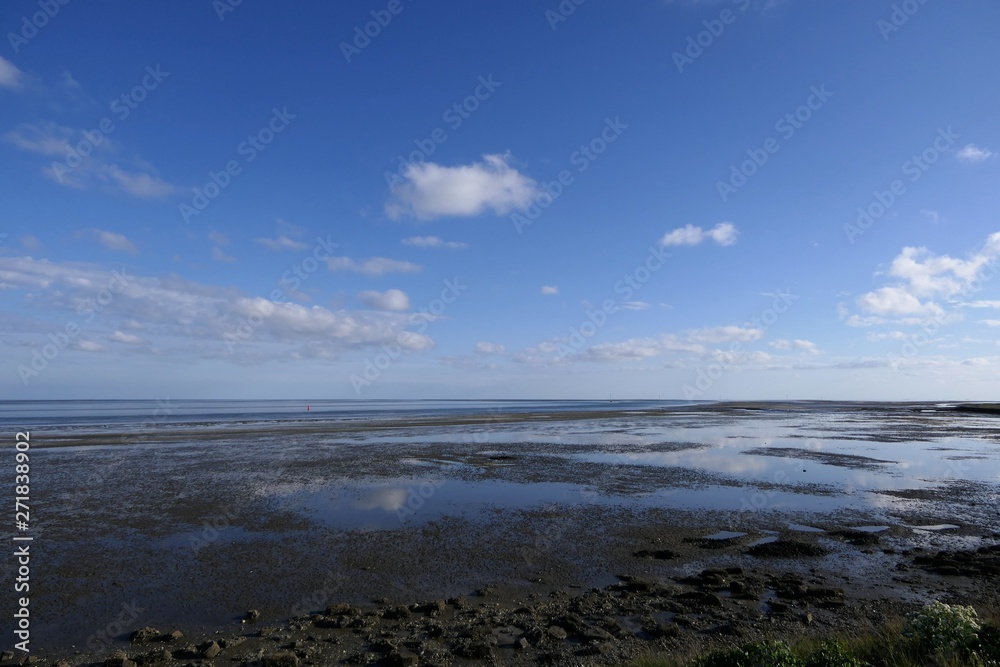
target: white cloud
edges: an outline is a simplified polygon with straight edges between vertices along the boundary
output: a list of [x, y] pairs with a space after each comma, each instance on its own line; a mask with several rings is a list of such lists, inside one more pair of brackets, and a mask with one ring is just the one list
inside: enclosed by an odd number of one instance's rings
[[1000, 320], [994, 319], [988, 319], [984, 320], [979, 321], [987, 326], [994, 327], [1000, 327]]
[[95, 237], [101, 245], [111, 250], [125, 252], [134, 255], [138, 254], [138, 249], [128, 238], [121, 234], [94, 228], [89, 230], [89, 233]]
[[301, 251], [309, 248], [308, 244], [296, 241], [283, 234], [274, 239], [268, 238], [260, 238], [256, 239], [257, 243], [267, 248], [275, 251], [290, 250], [294, 250]]
[[403, 244], [415, 247], [426, 248], [437, 248], [460, 249], [468, 247], [468, 244], [463, 242], [445, 241], [439, 237], [435, 236], [416, 236], [401, 240]]
[[907, 339], [907, 334], [901, 331], [892, 331], [890, 332], [872, 332], [868, 334], [867, 339], [874, 342], [877, 341], [889, 340], [896, 341]]
[[449, 216], [477, 216], [489, 209], [498, 215], [503, 215], [513, 210], [524, 210], [541, 192], [534, 180], [521, 174], [509, 164], [510, 154], [483, 155], [482, 161], [455, 167], [448, 167], [429, 162], [409, 165], [402, 180], [391, 187], [391, 199], [386, 205], [386, 212], [393, 220], [407, 214], [420, 219], [430, 219]]
[[[79, 130], [47, 121], [34, 124], [24, 124], [4, 135], [4, 140], [25, 151], [52, 158], [41, 170], [46, 177], [61, 185], [77, 189], [88, 189], [100, 186], [114, 192], [123, 192], [133, 197], [160, 199], [177, 192], [177, 188], [154, 174], [152, 166], [137, 158], [124, 159], [118, 155], [117, 147], [110, 138], [104, 137], [96, 146]], [[85, 157], [71, 160], [69, 156], [79, 156], [78, 146], [88, 147], [90, 151]]]
[[725, 326], [697, 329], [687, 332], [688, 340], [698, 343], [710, 343], [715, 344], [729, 342], [748, 342], [758, 340], [764, 336], [764, 331], [756, 328], [731, 325]]
[[977, 300], [962, 304], [967, 307], [978, 308], [993, 308], [1000, 309], [1000, 301], [996, 300]]
[[144, 341], [140, 337], [133, 334], [128, 334], [119, 330], [108, 336], [108, 339], [115, 342], [132, 345], [142, 344]]
[[706, 240], [712, 240], [720, 245], [727, 246], [732, 245], [736, 242], [738, 235], [738, 230], [732, 223], [723, 222], [708, 230], [688, 224], [684, 227], [675, 229], [665, 235], [660, 242], [662, 246], [696, 246]]
[[857, 305], [864, 311], [877, 316], [928, 315], [933, 315], [941, 312], [941, 308], [932, 302], [923, 302], [904, 288], [896, 287], [884, 287], [860, 296], [857, 301]]
[[626, 310], [635, 310], [633, 311], [645, 310], [649, 308], [651, 304], [641, 301], [627, 301], [622, 304], [622, 308]]
[[384, 292], [372, 291], [366, 291], [359, 293], [358, 297], [365, 306], [379, 310], [394, 311], [407, 311], [410, 307], [410, 301], [408, 296], [402, 291], [398, 289], [390, 289]]
[[[432, 348], [433, 339], [407, 329], [419, 324], [408, 313], [332, 310], [317, 306], [310, 307], [245, 295], [239, 290], [192, 282], [174, 276], [160, 277], [137, 276], [126, 270], [124, 274], [91, 264], [57, 263], [25, 257], [0, 257], [0, 291], [19, 291], [31, 306], [75, 318], [93, 306], [94, 295], [107, 289], [113, 295], [93, 324], [115, 332], [142, 329], [146, 340], [152, 341], [155, 347], [204, 358], [226, 359], [243, 363], [254, 363], [277, 359], [337, 359], [350, 352], [377, 349], [381, 344], [396, 343], [410, 352]], [[238, 334], [247, 322], [259, 323], [245, 337]], [[226, 335], [237, 342], [229, 349]]]
[[0, 56], [0, 87], [15, 88], [19, 88], [23, 84], [24, 74], [21, 70], [17, 68], [14, 64]]
[[506, 348], [504, 345], [485, 341], [478, 341], [475, 347], [475, 351], [477, 354], [490, 355], [501, 355], [506, 354]]
[[974, 144], [969, 143], [957, 152], [956, 157], [961, 160], [966, 162], [975, 163], [983, 162], [990, 159], [997, 154], [989, 149], [982, 148]]
[[853, 315], [848, 318], [844, 309], [841, 314], [849, 326], [868, 326], [887, 323], [891, 317], [896, 324], [919, 325], [931, 317], [940, 320], [946, 313], [945, 308], [934, 299], [940, 299], [944, 305], [953, 308], [948, 317], [960, 317], [956, 309], [962, 307], [991, 307], [998, 301], [964, 301], [967, 297], [982, 289], [982, 285], [996, 274], [1000, 251], [1000, 231], [988, 236], [983, 246], [962, 259], [931, 253], [927, 248], [904, 247], [885, 274], [897, 280], [895, 284], [876, 289], [857, 298], [856, 305], [866, 316]]
[[228, 254], [223, 251], [217, 246], [212, 246], [211, 256], [213, 260], [221, 262], [229, 263], [236, 262], [236, 258]]
[[375, 277], [391, 273], [415, 273], [422, 270], [422, 266], [406, 261], [396, 260], [380, 257], [375, 257], [360, 261], [347, 257], [330, 257], [327, 261], [328, 269], [333, 272], [340, 271], [349, 271]]
[[78, 350], [90, 352], [101, 352], [105, 350], [105, 348], [99, 344], [93, 341], [82, 339], [75, 342], [71, 347]]
[[769, 346], [777, 350], [801, 350], [809, 354], [816, 355], [820, 354], [816, 344], [808, 340], [798, 339], [789, 340], [785, 339], [777, 339], [769, 343]]
[[546, 295], [559, 295], [559, 288], [556, 286], [546, 285], [541, 287], [541, 294]]

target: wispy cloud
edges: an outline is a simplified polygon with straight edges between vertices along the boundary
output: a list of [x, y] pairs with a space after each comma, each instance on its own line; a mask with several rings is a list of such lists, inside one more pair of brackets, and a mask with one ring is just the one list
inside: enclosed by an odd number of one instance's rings
[[690, 224], [684, 227], [675, 229], [664, 236], [660, 242], [662, 246], [692, 246], [697, 245], [707, 240], [711, 240], [720, 245], [727, 246], [732, 245], [736, 242], [738, 235], [738, 230], [732, 223], [722, 222], [707, 230]]
[[436, 236], [416, 236], [403, 239], [402, 242], [405, 245], [422, 248], [436, 248], [459, 249], [467, 248], [469, 244], [462, 242], [446, 241]]
[[559, 288], [556, 286], [546, 285], [541, 287], [541, 295], [559, 295]]
[[293, 250], [300, 251], [310, 248], [307, 243], [296, 241], [286, 236], [281, 235], [276, 238], [260, 238], [256, 239], [256, 243], [274, 251]]
[[127, 237], [122, 234], [94, 228], [86, 231], [87, 233], [97, 239], [99, 243], [107, 249], [124, 252], [134, 255], [138, 254], [138, 249]]
[[[140, 198], [161, 199], [177, 192], [178, 188], [156, 175], [152, 166], [137, 158], [126, 159], [120, 156], [116, 146], [106, 135], [94, 144], [82, 131], [47, 121], [37, 123], [25, 123], [5, 134], [4, 140], [24, 151], [51, 158], [51, 162], [41, 168], [43, 175], [60, 185], [77, 189], [89, 189], [98, 187]], [[85, 146], [89, 152], [82, 156], [79, 146]]]
[[10, 88], [14, 89], [19, 88], [23, 85], [25, 77], [24, 73], [12, 63], [0, 56], [0, 88]]
[[379, 310], [394, 311], [405, 311], [410, 309], [410, 301], [408, 296], [402, 291], [398, 289], [390, 289], [384, 292], [372, 291], [367, 291], [361, 292], [358, 296], [359, 299], [365, 306]]
[[332, 257], [327, 260], [327, 265], [330, 271], [349, 271], [375, 277], [393, 273], [415, 273], [423, 270], [420, 265], [406, 261], [396, 260], [380, 257], [374, 257], [360, 261], [347, 257]]

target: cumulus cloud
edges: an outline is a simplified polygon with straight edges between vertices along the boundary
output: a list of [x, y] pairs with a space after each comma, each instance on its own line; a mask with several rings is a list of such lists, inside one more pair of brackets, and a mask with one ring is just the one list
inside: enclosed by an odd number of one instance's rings
[[988, 149], [970, 143], [962, 148], [956, 153], [956, 157], [963, 161], [973, 163], [981, 163], [994, 157], [996, 153]]
[[406, 261], [396, 260], [380, 257], [374, 257], [360, 261], [347, 257], [330, 257], [327, 261], [328, 269], [333, 272], [342, 271], [354, 272], [376, 277], [391, 273], [415, 273], [422, 270], [422, 266]]
[[91, 228], [88, 233], [96, 238], [101, 245], [108, 249], [118, 251], [125, 252], [134, 255], [138, 254], [138, 249], [128, 238], [121, 234], [95, 228]]
[[358, 297], [361, 302], [368, 307], [379, 310], [394, 311], [407, 311], [410, 307], [410, 301], [408, 296], [402, 291], [398, 289], [390, 289], [384, 292], [372, 291], [364, 291], [359, 293]]
[[757, 328], [731, 325], [727, 326], [714, 327], [691, 330], [687, 335], [689, 340], [699, 343], [709, 343], [714, 344], [730, 342], [747, 342], [759, 340], [766, 332]]
[[463, 242], [445, 241], [439, 237], [435, 236], [415, 236], [403, 240], [402, 244], [422, 248], [437, 248], [460, 249], [468, 247], [468, 244]]
[[708, 230], [689, 224], [684, 227], [675, 229], [664, 235], [660, 242], [662, 246], [696, 246], [706, 240], [711, 240], [720, 245], [727, 246], [732, 245], [736, 242], [738, 235], [738, 230], [732, 223], [722, 222]]
[[393, 219], [408, 215], [424, 220], [452, 216], [470, 217], [480, 215], [489, 209], [499, 216], [514, 210], [524, 210], [541, 192], [536, 182], [510, 166], [510, 153], [500, 154], [484, 155], [481, 161], [466, 165], [450, 167], [428, 162], [410, 164], [401, 179], [392, 185], [390, 199], [386, 206], [386, 213]]
[[541, 287], [541, 294], [546, 295], [559, 295], [559, 288], [556, 286], [546, 285]]
[[866, 316], [853, 315], [846, 318], [846, 310], [841, 313], [849, 326], [867, 326], [883, 324], [894, 318], [896, 323], [914, 325], [931, 318], [939, 319], [947, 314], [945, 306], [955, 309], [962, 307], [990, 307], [991, 301], [965, 301], [981, 288], [981, 283], [997, 274], [1000, 257], [1000, 231], [988, 236], [983, 246], [972, 252], [964, 259], [935, 254], [922, 247], [904, 247], [885, 273], [894, 283], [861, 295], [856, 300], [856, 305]]

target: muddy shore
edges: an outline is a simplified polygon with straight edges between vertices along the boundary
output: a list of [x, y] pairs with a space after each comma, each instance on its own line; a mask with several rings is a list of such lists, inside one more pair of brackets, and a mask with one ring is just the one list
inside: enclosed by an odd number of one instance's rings
[[900, 616], [933, 599], [996, 609], [1000, 575], [1000, 527], [997, 506], [1000, 423], [991, 415], [951, 412], [917, 404], [735, 404], [640, 413], [491, 414], [383, 424], [309, 424], [143, 433], [60, 434], [39, 447], [37, 571], [50, 583], [35, 594], [37, 658], [74, 664], [242, 664], [456, 664], [492, 661], [501, 664], [615, 664], [650, 651], [689, 652], [711, 643], [857, 632]]

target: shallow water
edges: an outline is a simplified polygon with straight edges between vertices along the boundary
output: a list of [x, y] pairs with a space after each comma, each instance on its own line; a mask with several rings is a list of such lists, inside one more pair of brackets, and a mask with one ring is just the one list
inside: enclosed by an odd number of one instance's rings
[[[1000, 420], [988, 417], [902, 410], [698, 410], [639, 412], [567, 419], [547, 410], [545, 420], [528, 413], [510, 422], [512, 405], [460, 405], [460, 415], [483, 414], [485, 418], [473, 424], [415, 423], [407, 413], [414, 405], [382, 409], [378, 428], [340, 430], [341, 423], [369, 417], [359, 412], [304, 429], [298, 414], [281, 417], [269, 406], [229, 406], [217, 424], [251, 424], [252, 432], [235, 437], [194, 438], [183, 435], [192, 423], [206, 423], [204, 405], [176, 418], [195, 421], [147, 426], [127, 408], [105, 418], [91, 410], [48, 411], [33, 439], [33, 495], [37, 500], [38, 566], [61, 581], [58, 602], [40, 597], [39, 637], [53, 643], [84, 640], [97, 619], [112, 617], [125, 595], [154, 600], [162, 617], [212, 624], [239, 610], [246, 594], [243, 561], [259, 580], [252, 594], [279, 607], [301, 591], [281, 572], [304, 565], [295, 545], [307, 537], [335, 547], [352, 535], [392, 539], [396, 532], [458, 520], [483, 526], [526, 512], [562, 507], [602, 515], [614, 510], [662, 511], [727, 517], [702, 536], [766, 542], [787, 531], [805, 535], [866, 522], [856, 530], [911, 535], [929, 545], [975, 543], [965, 525], [986, 531], [1000, 529], [995, 510], [1000, 480]], [[44, 433], [74, 428], [108, 431], [107, 439], [85, 446], [46, 447]], [[32, 428], [30, 412], [14, 417], [19, 429]], [[606, 410], [604, 403], [578, 406], [583, 410]], [[141, 440], [130, 439], [132, 427], [144, 429]], [[324, 569], [324, 551], [310, 567]], [[256, 562], [262, 552], [272, 560]]]

